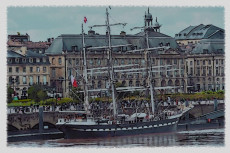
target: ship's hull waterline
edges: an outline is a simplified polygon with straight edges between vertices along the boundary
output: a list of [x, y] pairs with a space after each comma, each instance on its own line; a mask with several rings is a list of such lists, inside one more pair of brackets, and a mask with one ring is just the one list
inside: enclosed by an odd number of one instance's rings
[[57, 126], [64, 134], [64, 138], [67, 139], [79, 139], [77, 138], [83, 139], [94, 138], [107, 137], [124, 136], [133, 135], [146, 134], [161, 133], [165, 133], [174, 132], [177, 130], [177, 126], [178, 120], [177, 118], [173, 119], [169, 119], [163, 120], [158, 121], [144, 122], [129, 124], [124, 124], [104, 125], [79, 125], [69, 124], [57, 125]]

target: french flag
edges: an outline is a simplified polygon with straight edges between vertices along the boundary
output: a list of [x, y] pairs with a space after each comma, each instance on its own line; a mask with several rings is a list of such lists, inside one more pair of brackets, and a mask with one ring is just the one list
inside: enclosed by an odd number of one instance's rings
[[73, 75], [71, 75], [71, 82], [73, 87], [77, 87], [77, 82]]

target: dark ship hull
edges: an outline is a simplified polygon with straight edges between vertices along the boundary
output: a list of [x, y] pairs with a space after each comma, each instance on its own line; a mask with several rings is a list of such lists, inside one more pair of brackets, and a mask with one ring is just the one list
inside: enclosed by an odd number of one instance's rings
[[122, 136], [135, 135], [144, 134], [163, 133], [167, 133], [174, 132], [177, 130], [177, 126], [178, 120], [177, 118], [173, 119], [170, 119], [155, 121], [126, 124], [122, 124], [102, 125], [79, 125], [69, 124], [57, 125], [58, 129], [62, 131], [64, 134], [64, 138], [67, 139], [79, 139], [77, 138], [83, 139], [92, 138], [109, 137]]

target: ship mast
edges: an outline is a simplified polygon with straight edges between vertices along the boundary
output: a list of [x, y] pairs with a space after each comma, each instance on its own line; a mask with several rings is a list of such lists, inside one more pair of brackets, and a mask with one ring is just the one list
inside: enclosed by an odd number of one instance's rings
[[109, 78], [111, 79], [109, 79], [111, 90], [112, 97], [113, 107], [113, 114], [115, 119], [117, 115], [116, 104], [115, 94], [114, 79], [114, 72], [112, 60], [112, 54], [111, 41], [110, 28], [109, 21], [109, 17], [108, 8], [106, 8], [106, 19], [107, 19], [106, 21], [108, 36], [109, 37], [108, 42], [108, 51], [107, 56], [108, 54], [107, 61], [108, 68], [109, 74]]
[[[152, 112], [154, 115], [155, 111], [154, 96], [154, 90], [152, 75], [152, 64], [150, 59], [149, 61], [149, 57], [148, 54], [150, 49], [149, 45], [148, 32], [147, 28], [151, 27], [149, 26], [145, 26], [141, 27], [135, 27], [129, 30], [140, 29], [144, 29], [145, 33], [146, 44], [146, 48], [144, 50], [144, 56], [146, 64], [146, 68], [147, 78], [149, 82], [150, 87], [149, 85], [149, 87], [151, 99]], [[155, 48], [151, 48], [151, 50], [154, 49], [158, 49], [157, 47]]]
[[84, 34], [83, 23], [82, 26], [82, 44], [83, 48], [82, 46], [83, 50], [83, 80], [84, 96], [84, 108], [87, 113], [88, 113], [89, 102], [88, 97], [88, 84], [87, 69], [86, 55], [86, 51], [85, 42]]
[[104, 25], [95, 25], [88, 27], [92, 29], [94, 27], [105, 27], [107, 28], [108, 40], [107, 57], [107, 62], [109, 78], [110, 90], [111, 90], [113, 106], [113, 115], [115, 120], [117, 115], [116, 104], [115, 92], [114, 79], [114, 69], [112, 61], [112, 52], [111, 39], [111, 35], [110, 31], [111, 33], [110, 27], [112, 26], [121, 25], [125, 26], [127, 24], [125, 23], [120, 23], [110, 24], [109, 21], [109, 17], [108, 8], [106, 8], [106, 24]]

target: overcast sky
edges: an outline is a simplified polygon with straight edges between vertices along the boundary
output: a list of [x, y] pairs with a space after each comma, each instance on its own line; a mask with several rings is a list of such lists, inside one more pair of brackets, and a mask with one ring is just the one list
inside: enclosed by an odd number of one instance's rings
[[[89, 29], [88, 26], [105, 23], [105, 7], [83, 7], [79, 6], [77, 7], [8, 7], [7, 11], [7, 30], [8, 34], [16, 34], [18, 31], [22, 34], [28, 33], [32, 41], [44, 41], [51, 37], [55, 38], [61, 34], [77, 34], [81, 33], [81, 24], [85, 15], [89, 21], [84, 25], [86, 34]], [[224, 7], [149, 7], [151, 13], [154, 19], [153, 24], [155, 21], [155, 17], [158, 17], [158, 22], [162, 25], [161, 29], [161, 33], [163, 33], [173, 37], [180, 31], [191, 25], [208, 24], [212, 24], [216, 26], [220, 27], [224, 29]], [[128, 23], [125, 27], [117, 26], [112, 28], [112, 34], [118, 34], [122, 31], [126, 31], [126, 33], [131, 34], [137, 33], [141, 30], [130, 31], [130, 28], [144, 25], [144, 15], [146, 10], [147, 12], [147, 7], [122, 7], [112, 6], [109, 11], [110, 15], [110, 23], [115, 23], [119, 22], [124, 23]], [[105, 34], [105, 28], [94, 28], [95, 31], [100, 34]]]

